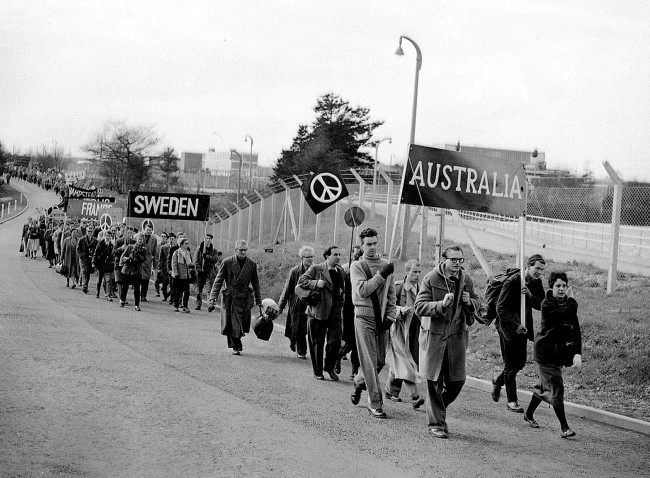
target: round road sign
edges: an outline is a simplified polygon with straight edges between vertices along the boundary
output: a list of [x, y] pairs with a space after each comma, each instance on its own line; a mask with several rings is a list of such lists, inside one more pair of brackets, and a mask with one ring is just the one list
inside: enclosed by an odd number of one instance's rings
[[343, 186], [337, 176], [331, 173], [323, 172], [315, 176], [311, 182], [310, 187], [310, 191], [313, 198], [317, 201], [326, 204], [334, 202], [340, 197], [343, 192]]
[[344, 220], [346, 224], [350, 227], [356, 227], [362, 224], [365, 218], [365, 214], [362, 208], [357, 206], [352, 206], [348, 209], [347, 209], [344, 215]]

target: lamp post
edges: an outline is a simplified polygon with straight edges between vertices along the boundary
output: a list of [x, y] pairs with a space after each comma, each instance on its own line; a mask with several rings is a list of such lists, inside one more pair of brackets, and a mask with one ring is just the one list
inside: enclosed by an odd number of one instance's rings
[[380, 144], [385, 141], [392, 143], [392, 139], [390, 137], [386, 137], [379, 140], [375, 145], [375, 158], [373, 174], [373, 196], [371, 206], [372, 216], [374, 219], [376, 212], [376, 206], [377, 184], [377, 177], [378, 155], [378, 149]]
[[[422, 63], [422, 56], [420, 48], [415, 41], [408, 37], [402, 35], [399, 39], [399, 44], [395, 53], [398, 57], [404, 55], [402, 48], [402, 40], [406, 40], [412, 44], [416, 51], [416, 61], [414, 85], [410, 138], [410, 144], [414, 144], [416, 122], [418, 90], [419, 74]], [[402, 257], [406, 257], [407, 246], [409, 231], [408, 231], [410, 220], [410, 207], [405, 204], [402, 229], [401, 252]]]
[[247, 140], [250, 140], [250, 146], [249, 167], [249, 190], [253, 189], [252, 188], [253, 170], [252, 161], [253, 163], [252, 156], [253, 142], [253, 138], [249, 135], [247, 134], [245, 138], [245, 142], [247, 142]]
[[237, 193], [236, 197], [237, 199], [237, 203], [239, 203], [241, 191], [241, 184], [242, 162], [242, 157], [236, 150], [232, 149], [231, 150], [231, 158], [233, 154], [237, 155], [239, 158], [238, 174]]

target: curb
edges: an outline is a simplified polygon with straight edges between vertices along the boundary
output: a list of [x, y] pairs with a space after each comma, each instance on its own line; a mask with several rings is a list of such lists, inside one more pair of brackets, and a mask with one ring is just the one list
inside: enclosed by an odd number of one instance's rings
[[29, 200], [27, 196], [22, 192], [23, 196], [25, 199], [26, 203], [25, 207], [21, 211], [14, 215], [6, 219], [2, 220], [0, 220], [0, 224], [3, 224], [22, 215], [24, 213], [29, 209]]
[[[565, 401], [564, 403], [566, 412], [571, 415], [586, 419], [648, 435], [650, 435], [650, 422], [645, 421], [610, 412], [592, 407]], [[466, 384], [472, 388], [491, 393], [493, 385], [490, 381], [469, 376], [466, 379]], [[532, 392], [518, 389], [516, 393], [529, 399], [532, 397]], [[274, 323], [274, 328], [283, 334], [286, 327]]]

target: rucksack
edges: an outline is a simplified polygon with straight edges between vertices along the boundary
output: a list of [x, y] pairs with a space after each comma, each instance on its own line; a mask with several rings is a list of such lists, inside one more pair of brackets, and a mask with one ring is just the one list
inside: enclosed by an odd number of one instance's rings
[[504, 272], [500, 273], [488, 279], [484, 295], [484, 301], [485, 307], [478, 316], [477, 320], [481, 323], [487, 326], [491, 324], [497, 317], [497, 304], [504, 282], [512, 276], [520, 273], [520, 268], [509, 268]]

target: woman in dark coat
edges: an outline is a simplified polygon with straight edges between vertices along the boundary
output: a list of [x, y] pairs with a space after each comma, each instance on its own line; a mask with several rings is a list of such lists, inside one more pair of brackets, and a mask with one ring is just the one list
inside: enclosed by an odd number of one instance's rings
[[[66, 287], [75, 288], [79, 278], [78, 264], [78, 260], [76, 252], [76, 248], [79, 236], [79, 232], [77, 229], [73, 229], [70, 236], [66, 238], [63, 242], [62, 250], [63, 266], [66, 272]], [[73, 278], [74, 282], [70, 286], [70, 279]]]
[[98, 236], [99, 241], [95, 249], [93, 256], [93, 267], [97, 270], [98, 278], [96, 289], [96, 297], [99, 298], [101, 289], [103, 282], [105, 294], [107, 301], [112, 301], [113, 291], [113, 272], [114, 268], [113, 255], [113, 245], [112, 241], [113, 237], [112, 232], [108, 231], [101, 231]]
[[550, 288], [541, 306], [541, 326], [535, 338], [534, 351], [535, 361], [539, 364], [540, 382], [535, 388], [531, 401], [524, 415], [525, 420], [532, 428], [539, 428], [538, 424], [533, 417], [534, 412], [540, 403], [544, 401], [552, 405], [561, 426], [561, 438], [573, 437], [576, 433], [568, 427], [564, 407], [564, 386], [562, 374], [562, 366], [569, 366], [580, 367], [582, 362], [581, 355], [581, 333], [577, 315], [578, 304], [573, 297], [572, 287], [568, 287], [568, 279], [565, 272], [551, 272], [548, 283]]
[[141, 268], [142, 264], [146, 259], [147, 253], [143, 234], [137, 234], [136, 239], [136, 243], [127, 246], [124, 252], [121, 256], [119, 264], [121, 268], [122, 280], [122, 286], [120, 300], [120, 306], [125, 307], [129, 285], [132, 285], [134, 290], [134, 308], [137, 312], [141, 310], [139, 306], [140, 300]]
[[46, 245], [45, 250], [46, 252], [45, 257], [49, 262], [49, 268], [53, 268], [56, 257], [56, 255], [54, 246], [53, 229], [51, 224], [46, 230], [44, 235], [45, 245]]

